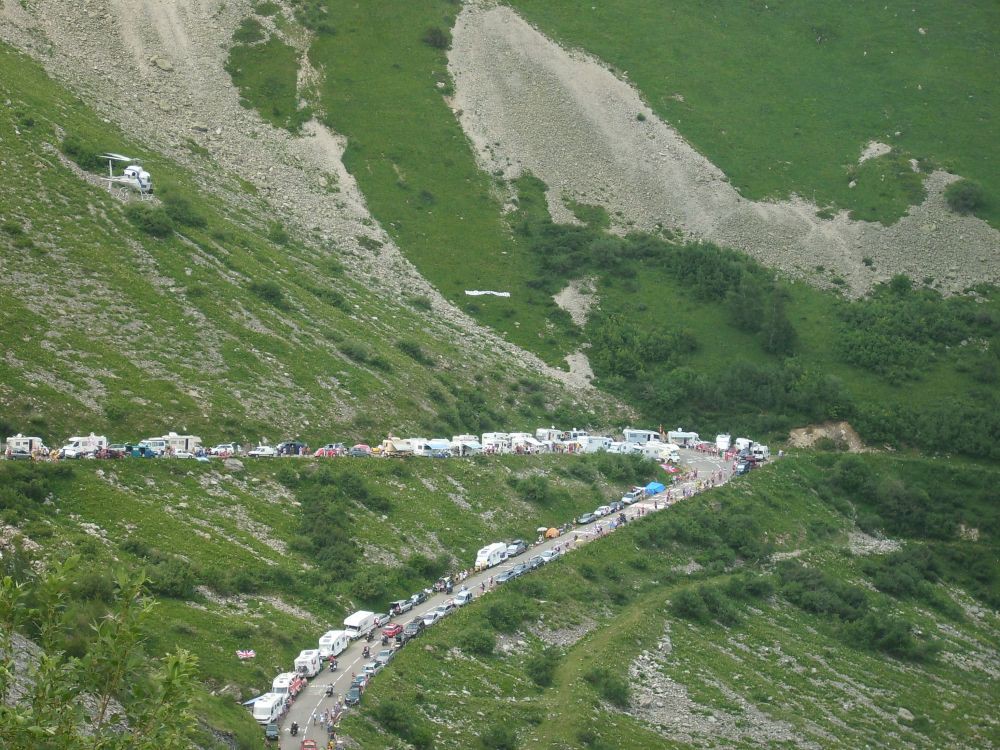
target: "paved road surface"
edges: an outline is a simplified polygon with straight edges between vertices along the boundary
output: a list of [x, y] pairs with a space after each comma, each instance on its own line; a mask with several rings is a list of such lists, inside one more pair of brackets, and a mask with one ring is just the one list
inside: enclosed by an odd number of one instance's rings
[[[365, 640], [361, 639], [352, 643], [338, 658], [338, 671], [334, 673], [325, 670], [315, 677], [297, 697], [286, 715], [281, 721], [281, 750], [298, 750], [303, 739], [314, 739], [320, 748], [325, 748], [329, 739], [326, 729], [311, 718], [334, 708], [338, 699], [342, 701], [352, 679], [352, 673], [360, 673], [367, 662], [362, 656]], [[490, 581], [500, 573], [548, 549], [559, 547], [564, 551], [568, 543], [573, 548], [598, 537], [597, 526], [602, 526], [604, 535], [608, 534], [608, 523], [618, 514], [614, 514], [583, 527], [577, 527], [561, 537], [529, 547], [527, 552], [503, 564], [469, 577], [464, 583], [477, 599], [491, 591]], [[729, 480], [729, 463], [712, 455], [690, 450], [681, 450], [682, 462], [697, 470], [699, 477], [672, 487], [675, 503], [681, 501], [683, 488], [694, 490], [698, 482], [718, 470], [723, 470], [724, 481]], [[648, 513], [668, 507], [665, 501], [667, 493], [632, 505], [625, 510], [630, 522], [641, 512]], [[454, 595], [436, 594], [422, 604], [393, 621], [404, 624], [443, 603]], [[372, 658], [382, 647], [380, 629], [370, 645]], [[292, 722], [298, 722], [300, 729], [297, 737], [289, 735], [289, 728]], [[332, 683], [335, 696], [327, 698], [325, 690]], [[316, 643], [302, 644], [301, 648], [316, 648]], [[482, 592], [481, 583], [486, 583], [486, 592]], [[578, 535], [578, 540], [573, 543], [574, 535]], [[338, 629], [337, 624], [328, 629]], [[483, 540], [484, 546], [490, 540]]]

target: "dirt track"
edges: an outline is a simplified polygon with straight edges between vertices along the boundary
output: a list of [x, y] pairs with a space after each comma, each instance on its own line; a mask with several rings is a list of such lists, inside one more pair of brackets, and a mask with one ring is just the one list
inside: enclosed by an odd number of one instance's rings
[[[719, 169], [690, 146], [670, 125], [658, 119], [633, 89], [588, 55], [564, 50], [537, 31], [507, 7], [471, 0], [459, 16], [449, 63], [456, 87], [454, 105], [485, 170], [512, 177], [527, 170], [549, 185], [549, 206], [556, 220], [567, 218], [563, 197], [605, 206], [621, 229], [653, 230], [658, 226], [680, 229], [686, 236], [740, 249], [770, 266], [815, 282], [817, 265], [845, 278], [852, 293], [860, 294], [900, 271], [918, 280], [933, 276], [943, 291], [959, 291], [977, 282], [1000, 282], [1000, 234], [978, 219], [958, 216], [946, 209], [941, 192], [955, 177], [939, 171], [927, 178], [928, 199], [891, 227], [849, 220], [845, 212], [830, 220], [818, 219], [818, 206], [805, 201], [755, 202], [742, 198]], [[874, 271], [862, 261], [870, 257]]]

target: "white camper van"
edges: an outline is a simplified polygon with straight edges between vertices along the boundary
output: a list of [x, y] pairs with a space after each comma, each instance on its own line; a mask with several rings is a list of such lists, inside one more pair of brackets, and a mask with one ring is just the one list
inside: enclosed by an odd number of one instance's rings
[[350, 639], [346, 631], [340, 630], [332, 630], [325, 633], [319, 638], [318, 645], [319, 654], [321, 659], [326, 659], [331, 655], [336, 657], [348, 647]]
[[600, 436], [588, 436], [578, 439], [583, 453], [590, 453], [607, 452], [614, 441], [610, 437]]
[[344, 626], [348, 637], [352, 640], [365, 636], [375, 628], [375, 613], [367, 611], [358, 611], [344, 619]]
[[511, 448], [509, 436], [507, 433], [483, 433], [481, 441], [484, 451], [495, 453], [509, 453]]
[[737, 451], [742, 451], [751, 447], [752, 443], [751, 439], [739, 437], [735, 441], [734, 446]]
[[147, 448], [159, 456], [168, 453], [188, 452], [193, 453], [202, 445], [201, 437], [190, 435], [180, 435], [175, 432], [170, 432], [166, 435], [159, 437], [151, 437], [141, 441], [139, 445]]
[[277, 693], [267, 693], [257, 698], [253, 705], [252, 714], [254, 719], [261, 725], [266, 725], [275, 722], [280, 716], [285, 704], [285, 696]]
[[475, 566], [476, 571], [484, 570], [499, 564], [505, 559], [507, 549], [507, 545], [503, 543], [493, 543], [483, 548], [478, 551]]
[[757, 461], [762, 462], [767, 461], [770, 456], [769, 447], [765, 445], [754, 443], [750, 450], [751, 454]]
[[660, 440], [660, 435], [657, 431], [629, 428], [623, 430], [624, 443], [645, 443]]
[[293, 696], [298, 690], [299, 686], [303, 684], [301, 681], [301, 676], [293, 672], [287, 672], [277, 675], [274, 679], [272, 685], [271, 693], [278, 694], [284, 696]]
[[45, 448], [43, 441], [40, 437], [27, 437], [20, 434], [6, 438], [6, 449], [12, 452], [34, 453], [35, 451], [44, 452]]
[[61, 448], [60, 453], [62, 458], [79, 458], [83, 456], [92, 454], [107, 447], [108, 443], [106, 436], [96, 436], [93, 432], [89, 436], [83, 437], [78, 436], [74, 437], [70, 437], [66, 444]]
[[730, 434], [718, 434], [715, 439], [716, 449], [720, 451], [725, 452], [730, 449], [732, 440]]
[[644, 446], [644, 454], [646, 458], [659, 461], [671, 461], [677, 464], [680, 460], [679, 446], [671, 443], [663, 443], [657, 440], [648, 442]]
[[295, 660], [294, 665], [295, 672], [300, 675], [303, 675], [309, 678], [314, 677], [321, 669], [321, 662], [318, 650], [303, 650]]

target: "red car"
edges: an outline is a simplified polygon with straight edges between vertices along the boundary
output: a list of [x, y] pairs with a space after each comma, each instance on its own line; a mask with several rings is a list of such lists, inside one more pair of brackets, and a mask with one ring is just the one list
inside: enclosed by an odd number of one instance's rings
[[300, 750], [319, 750], [318, 746], [316, 741], [311, 739], [306, 739], [302, 741], [300, 746]]
[[319, 457], [333, 457], [343, 455], [346, 449], [343, 443], [331, 443], [323, 446], [315, 451], [314, 456]]
[[382, 630], [383, 635], [387, 637], [392, 638], [402, 632], [403, 628], [401, 625], [395, 623], [391, 623], [386, 625]]

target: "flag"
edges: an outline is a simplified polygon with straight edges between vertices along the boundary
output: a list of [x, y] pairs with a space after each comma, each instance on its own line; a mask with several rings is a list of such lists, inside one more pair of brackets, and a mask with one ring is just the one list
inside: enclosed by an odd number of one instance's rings
[[236, 653], [237, 657], [242, 660], [252, 659], [256, 657], [256, 652], [253, 650], [237, 650]]

